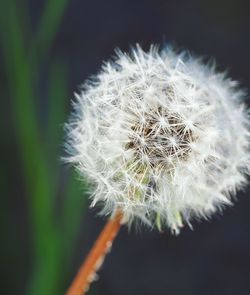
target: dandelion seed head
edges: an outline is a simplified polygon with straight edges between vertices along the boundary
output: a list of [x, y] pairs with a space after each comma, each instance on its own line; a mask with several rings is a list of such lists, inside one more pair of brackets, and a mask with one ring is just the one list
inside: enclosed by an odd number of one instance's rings
[[244, 104], [245, 93], [239, 89], [238, 84], [230, 79], [223, 73], [217, 73], [213, 66], [204, 64], [201, 59], [195, 58], [185, 52], [178, 53], [168, 47], [162, 50], [152, 46], [149, 52], [144, 52], [138, 45], [129, 55], [119, 51], [113, 60], [104, 64], [100, 73], [84, 84], [74, 103], [74, 111], [67, 125], [68, 140], [67, 145], [68, 156], [67, 160], [75, 165], [80, 174], [84, 175], [94, 186], [91, 198], [93, 207], [99, 202], [102, 206], [102, 215], [112, 215], [118, 209], [123, 212], [124, 218], [130, 225], [135, 219], [159, 228], [166, 226], [178, 234], [184, 223], [191, 226], [191, 221], [196, 218], [206, 218], [225, 206], [233, 203], [231, 201], [237, 190], [246, 186], [246, 176], [249, 172], [249, 116]]

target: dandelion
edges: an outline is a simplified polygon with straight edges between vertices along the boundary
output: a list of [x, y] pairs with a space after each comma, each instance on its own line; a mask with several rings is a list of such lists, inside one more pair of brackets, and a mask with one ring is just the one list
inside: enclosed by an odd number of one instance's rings
[[69, 155], [67, 160], [75, 165], [79, 172], [93, 184], [92, 206], [101, 205], [101, 214], [110, 216], [119, 223], [123, 222], [130, 225], [135, 221], [161, 230], [167, 227], [175, 234], [179, 233], [184, 224], [191, 226], [192, 219], [208, 218], [215, 212], [232, 203], [232, 198], [238, 190], [246, 185], [246, 176], [249, 172], [249, 116], [244, 103], [245, 93], [238, 87], [238, 83], [230, 79], [223, 73], [217, 73], [213, 64], [205, 65], [201, 59], [195, 58], [186, 52], [177, 53], [169, 47], [162, 50], [152, 46], [149, 52], [145, 52], [138, 45], [129, 55], [117, 50], [117, 56], [111, 61], [104, 64], [100, 73], [84, 84], [81, 93], [76, 95], [73, 114], [67, 126], [68, 133], [67, 150]]

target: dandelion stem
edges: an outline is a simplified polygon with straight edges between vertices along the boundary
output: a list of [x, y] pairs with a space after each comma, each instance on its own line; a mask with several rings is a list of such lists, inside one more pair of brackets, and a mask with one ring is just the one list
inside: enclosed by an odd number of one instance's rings
[[87, 292], [92, 281], [95, 279], [96, 273], [102, 264], [106, 255], [109, 250], [111, 246], [113, 241], [118, 233], [121, 226], [121, 223], [123, 216], [119, 210], [106, 224], [89, 253], [86, 259], [83, 263], [73, 281], [71, 285], [66, 294], [67, 295], [82, 295]]

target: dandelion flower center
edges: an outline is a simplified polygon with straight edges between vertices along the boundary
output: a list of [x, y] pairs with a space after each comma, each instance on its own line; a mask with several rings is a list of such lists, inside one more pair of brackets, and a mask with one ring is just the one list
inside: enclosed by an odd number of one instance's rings
[[130, 141], [126, 144], [126, 148], [132, 150], [134, 153], [135, 157], [143, 163], [152, 166], [162, 165], [166, 170], [174, 168], [174, 163], [177, 161], [186, 159], [191, 151], [190, 144], [194, 139], [192, 130], [187, 126], [183, 120], [178, 114], [174, 114], [159, 106], [156, 110], [153, 110], [149, 113], [144, 112], [144, 118], [143, 122], [139, 120], [131, 126], [131, 133], [129, 137]]

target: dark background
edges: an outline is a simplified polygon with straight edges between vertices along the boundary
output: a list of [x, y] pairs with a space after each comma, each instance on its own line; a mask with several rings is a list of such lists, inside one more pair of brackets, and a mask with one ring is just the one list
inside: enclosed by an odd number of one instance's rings
[[[219, 69], [226, 69], [233, 78], [240, 81], [244, 88], [250, 89], [250, 8], [249, 1], [237, 0], [208, 1], [118, 0], [101, 1], [93, 0], [60, 0], [8, 1], [0, 0], [1, 29], [0, 70], [1, 120], [1, 163], [0, 167], [1, 203], [0, 209], [1, 227], [1, 294], [55, 295], [64, 293], [90, 247], [104, 224], [105, 220], [96, 216], [97, 211], [88, 209], [87, 195], [83, 192], [86, 185], [80, 182], [69, 167], [62, 164], [60, 158], [63, 154], [63, 123], [70, 112], [70, 100], [86, 78], [97, 72], [103, 61], [113, 55], [116, 46], [126, 51], [137, 42], [146, 50], [151, 43], [163, 44], [171, 42], [181, 48], [187, 48], [198, 55], [215, 57]], [[149, 295], [154, 294], [227, 295], [231, 294], [250, 295], [250, 207], [249, 190], [237, 194], [239, 200], [233, 208], [228, 208], [208, 222], [194, 223], [194, 231], [186, 227], [177, 238], [168, 232], [160, 233], [143, 228], [139, 231], [122, 229], [99, 274], [99, 280], [93, 284], [89, 294], [104, 295]]]

